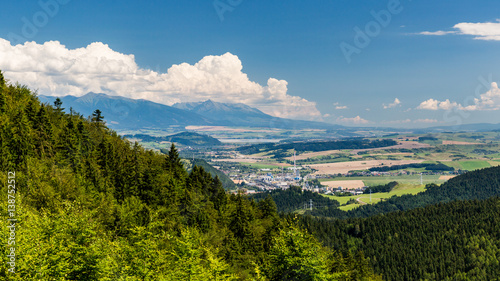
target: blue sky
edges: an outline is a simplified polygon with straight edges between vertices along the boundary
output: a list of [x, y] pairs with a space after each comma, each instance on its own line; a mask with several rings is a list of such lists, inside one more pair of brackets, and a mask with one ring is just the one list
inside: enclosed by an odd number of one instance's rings
[[[39, 72], [49, 71], [46, 65], [32, 72], [7, 60], [16, 58], [8, 53], [28, 52], [35, 60], [43, 61], [45, 56], [56, 56], [60, 49], [54, 54], [41, 45], [48, 41], [56, 41], [69, 50], [85, 48], [95, 41], [105, 43], [110, 50], [104, 51], [98, 46], [99, 54], [135, 55], [133, 60], [140, 69], [150, 69], [158, 74], [153, 83], [162, 85], [141, 93], [126, 92], [119, 87], [113, 88], [108, 80], [94, 86], [106, 92], [137, 98], [146, 98], [167, 104], [177, 101], [188, 101], [210, 97], [226, 102], [242, 101], [279, 116], [297, 118], [308, 118], [293, 112], [310, 113], [312, 119], [347, 125], [417, 127], [462, 123], [495, 122], [500, 115], [496, 88], [490, 89], [491, 82], [500, 82], [500, 28], [496, 26], [500, 4], [496, 1], [368, 1], [255, 1], [241, 0], [167, 1], [112, 1], [42, 0], [38, 1], [11, 1], [3, 3], [0, 20], [0, 37], [11, 42], [13, 48], [4, 48], [4, 58], [0, 58], [0, 66], [10, 80], [21, 80], [45, 94], [54, 89], [77, 95], [82, 94], [58, 84], [79, 85], [74, 72], [65, 74], [74, 76], [55, 81], [58, 85], [43, 85], [36, 81], [46, 78]], [[213, 67], [242, 63], [242, 73], [248, 76], [248, 82], [234, 69], [236, 77], [216, 76], [219, 70], [211, 68], [210, 77], [197, 82], [197, 86], [181, 85], [179, 81], [160, 76], [174, 65], [198, 63], [207, 56], [217, 56], [206, 63]], [[366, 28], [378, 25], [379, 29], [374, 29], [368, 45], [360, 47], [355, 45], [356, 27], [366, 33]], [[223, 83], [243, 83], [235, 89], [221, 86], [203, 94], [198, 90], [214, 79]], [[389, 13], [391, 18], [383, 26], [374, 19], [373, 13]], [[340, 44], [353, 46], [358, 51], [346, 59]], [[15, 50], [14, 44], [35, 41], [38, 45]], [[37, 31], [26, 32], [26, 21], [34, 25]], [[185, 75], [195, 70], [187, 66], [181, 72]], [[40, 3], [54, 4], [47, 12]], [[116, 76], [125, 72], [118, 71], [109, 77], [121, 81]], [[260, 97], [246, 100], [245, 95]], [[16, 43], [12, 34], [19, 35]]]

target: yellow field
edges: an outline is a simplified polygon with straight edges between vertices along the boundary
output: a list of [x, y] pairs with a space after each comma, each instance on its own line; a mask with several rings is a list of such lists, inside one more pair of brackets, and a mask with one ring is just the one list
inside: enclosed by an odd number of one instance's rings
[[322, 182], [322, 184], [327, 186], [330, 188], [335, 188], [342, 187], [345, 189], [355, 189], [360, 188], [365, 186], [364, 182], [361, 180], [341, 180], [337, 181], [328, 181]]
[[444, 145], [473, 145], [482, 144], [480, 143], [467, 142], [457, 141], [453, 141], [443, 140], [442, 143]]

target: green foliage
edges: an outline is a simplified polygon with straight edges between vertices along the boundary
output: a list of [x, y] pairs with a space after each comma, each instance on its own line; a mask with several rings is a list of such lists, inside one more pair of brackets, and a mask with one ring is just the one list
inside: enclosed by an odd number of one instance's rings
[[263, 270], [266, 276], [270, 280], [354, 280], [381, 280], [380, 276], [375, 275], [361, 252], [355, 256], [349, 255], [345, 258], [340, 254], [332, 252], [326, 249], [312, 236], [306, 232], [290, 224], [290, 226], [281, 230], [279, 234], [274, 239], [273, 244]]
[[309, 204], [310, 200], [313, 200], [315, 206], [320, 206], [324, 208], [336, 208], [341, 205], [336, 201], [332, 200], [312, 191], [304, 190], [303, 191], [301, 187], [293, 186], [285, 190], [274, 190], [269, 192], [259, 193], [250, 196], [258, 201], [265, 199], [269, 196], [276, 202], [277, 210], [280, 212], [292, 212], [298, 209], [304, 209], [305, 204]]
[[317, 241], [311, 236], [295, 228], [291, 228], [280, 231], [279, 235], [274, 238], [273, 245], [271, 249], [265, 269], [266, 276], [271, 280], [327, 280], [333, 277], [328, 275], [327, 266], [327, 253]]

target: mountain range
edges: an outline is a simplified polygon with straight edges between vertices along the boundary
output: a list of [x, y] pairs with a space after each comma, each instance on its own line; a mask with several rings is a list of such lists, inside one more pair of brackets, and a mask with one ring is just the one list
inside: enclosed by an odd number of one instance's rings
[[[101, 110], [108, 127], [117, 130], [162, 129], [173, 127], [177, 127], [181, 130], [190, 125], [205, 126], [233, 126], [290, 129], [326, 129], [330, 132], [340, 132], [344, 137], [349, 135], [356, 136], [353, 131], [366, 130], [372, 130], [394, 132], [432, 133], [466, 131], [487, 131], [500, 130], [500, 124], [464, 124], [457, 126], [441, 126], [418, 129], [399, 129], [383, 127], [350, 127], [320, 122], [288, 119], [271, 116], [257, 109], [241, 103], [223, 103], [212, 101], [177, 103], [171, 106], [165, 105], [142, 99], [134, 99], [91, 92], [81, 97], [69, 96], [60, 97], [66, 112], [72, 110], [86, 117], [91, 115], [97, 109]], [[39, 95], [39, 100], [43, 103], [53, 104], [56, 97]]]
[[[81, 97], [69, 96], [60, 97], [66, 112], [72, 110], [88, 117], [97, 109], [101, 111], [108, 126], [113, 129], [159, 129], [176, 126], [182, 128], [189, 125], [258, 127], [270, 128], [295, 129], [313, 128], [318, 129], [343, 129], [343, 126], [319, 122], [287, 119], [274, 117], [254, 108], [241, 103], [221, 103], [210, 100], [202, 102], [178, 103], [170, 106], [141, 99], [134, 99], [91, 92]], [[39, 96], [40, 102], [53, 104], [56, 98], [52, 96]]]
[[[113, 129], [130, 129], [153, 128], [164, 128], [172, 126], [199, 125], [216, 125], [212, 121], [198, 114], [168, 106], [141, 99], [139, 100], [116, 96], [111, 96], [104, 94], [89, 93], [81, 97], [69, 96], [60, 97], [66, 112], [69, 112], [70, 108], [74, 111], [86, 117], [91, 115], [97, 108], [101, 111], [108, 126]], [[52, 104], [56, 98], [51, 96], [39, 96], [41, 103], [48, 103]]]

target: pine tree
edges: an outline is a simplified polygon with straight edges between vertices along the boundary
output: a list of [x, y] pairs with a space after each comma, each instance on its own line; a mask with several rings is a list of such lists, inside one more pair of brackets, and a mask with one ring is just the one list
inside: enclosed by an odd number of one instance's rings
[[103, 115], [102, 117], [102, 112], [98, 109], [97, 109], [93, 112], [92, 117], [93, 115], [92, 121], [97, 123], [99, 124], [103, 123], [104, 117]]
[[172, 173], [173, 174], [175, 179], [180, 180], [181, 180], [187, 177], [187, 173], [181, 161], [181, 159], [177, 150], [174, 143], [172, 143], [171, 146], [168, 156], [166, 159], [168, 168]]
[[60, 114], [61, 114], [64, 109], [63, 107], [62, 109], [62, 104], [63, 104], [60, 98], [59, 97], [54, 101], [54, 105], [57, 113]]

